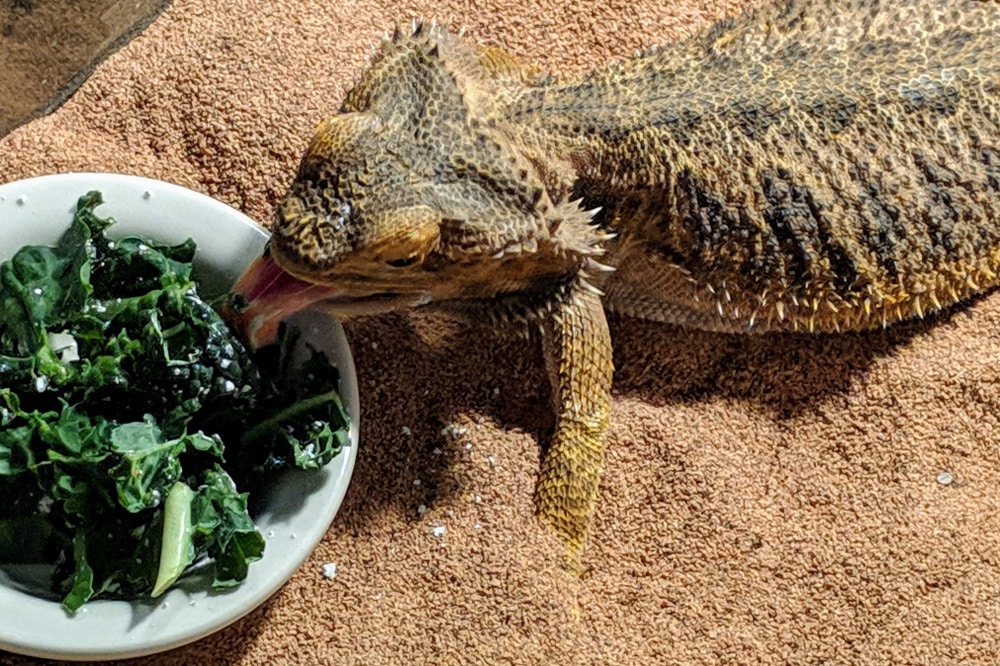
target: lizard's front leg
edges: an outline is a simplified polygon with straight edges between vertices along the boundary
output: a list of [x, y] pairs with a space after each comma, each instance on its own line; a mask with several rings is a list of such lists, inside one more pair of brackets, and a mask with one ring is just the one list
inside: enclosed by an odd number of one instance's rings
[[610, 393], [613, 371], [612, 350], [608, 326], [600, 297], [582, 284], [574, 286], [568, 299], [556, 306], [542, 322], [543, 350], [551, 383], [556, 413], [556, 424], [551, 442], [543, 459], [536, 491], [535, 504], [538, 515], [550, 524], [566, 545], [569, 566], [574, 566], [588, 529], [597, 497], [610, 419]]

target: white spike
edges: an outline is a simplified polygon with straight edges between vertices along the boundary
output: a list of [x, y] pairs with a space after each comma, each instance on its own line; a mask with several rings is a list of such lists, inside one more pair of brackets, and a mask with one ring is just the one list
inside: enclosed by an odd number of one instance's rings
[[609, 273], [614, 272], [618, 269], [614, 266], [591, 260], [591, 267], [600, 272]]
[[585, 265], [589, 269], [594, 270], [598, 272], [613, 272], [616, 270], [615, 267], [599, 262], [592, 258], [588, 258]]

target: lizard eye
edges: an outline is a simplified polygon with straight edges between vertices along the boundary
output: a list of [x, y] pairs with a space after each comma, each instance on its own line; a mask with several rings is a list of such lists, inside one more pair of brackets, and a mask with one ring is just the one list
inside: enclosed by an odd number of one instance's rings
[[390, 266], [396, 268], [402, 268], [407, 267], [412, 265], [417, 261], [418, 257], [415, 254], [410, 256], [396, 259], [388, 260], [385, 262]]

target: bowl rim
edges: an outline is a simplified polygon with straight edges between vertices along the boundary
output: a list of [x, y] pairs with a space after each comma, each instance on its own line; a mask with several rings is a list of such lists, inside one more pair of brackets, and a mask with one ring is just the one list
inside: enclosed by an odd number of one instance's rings
[[[314, 490], [310, 495], [291, 480], [278, 486], [298, 486], [291, 497], [279, 501], [302, 502], [299, 514], [310, 512], [310, 520], [290, 526], [280, 522], [268, 528], [268, 510], [257, 521], [267, 543], [263, 559], [251, 565], [249, 577], [239, 586], [222, 594], [176, 587], [154, 602], [147, 600], [98, 600], [90, 602], [74, 616], [67, 613], [57, 601], [46, 600], [14, 588], [0, 580], [0, 609], [18, 609], [0, 622], [0, 649], [34, 657], [80, 661], [134, 658], [173, 649], [220, 631], [263, 604], [301, 568], [328, 530], [343, 501], [353, 471], [358, 445], [359, 402], [356, 373], [349, 347], [340, 323], [328, 314], [304, 313], [303, 326], [314, 326], [326, 339], [325, 325], [330, 328], [331, 353], [340, 371], [340, 394], [350, 417], [349, 444], [325, 469], [312, 473]], [[212, 197], [169, 182], [127, 174], [92, 172], [74, 172], [44, 175], [0, 184], [0, 232], [13, 210], [24, 219], [36, 219], [52, 228], [66, 229], [78, 197], [92, 189], [102, 191], [104, 202], [97, 212], [117, 219], [109, 233], [112, 237], [136, 233], [167, 242], [178, 242], [196, 234], [182, 232], [194, 230], [206, 237], [237, 232], [220, 230], [228, 224], [246, 237], [237, 245], [205, 251], [227, 267], [229, 284], [248, 262], [262, 251], [269, 233], [245, 214]], [[14, 241], [5, 249], [9, 233], [1, 233], [0, 256], [5, 258], [24, 243]], [[196, 226], [184, 212], [214, 219], [216, 224]], [[173, 220], [152, 230], [136, 231], [168, 218]], [[45, 219], [66, 213], [61, 227]], [[111, 631], [102, 630], [102, 619], [112, 618]], [[159, 623], [153, 620], [158, 613], [170, 616]], [[165, 621], [182, 625], [158, 629]]]

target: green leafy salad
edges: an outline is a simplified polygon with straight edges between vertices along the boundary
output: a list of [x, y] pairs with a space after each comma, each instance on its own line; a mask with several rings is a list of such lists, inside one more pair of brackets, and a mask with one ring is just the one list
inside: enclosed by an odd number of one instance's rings
[[249, 502], [286, 468], [321, 468], [347, 444], [347, 417], [337, 393], [338, 373], [323, 354], [308, 347], [305, 362], [291, 363], [295, 331], [284, 329], [279, 343], [251, 355], [210, 305], [199, 297], [191, 273], [196, 244], [163, 245], [139, 238], [109, 239], [104, 231], [114, 222], [94, 214], [102, 195], [94, 191], [80, 198], [72, 224], [55, 247], [27, 246], [0, 266], [0, 566], [50, 564], [52, 590], [72, 612], [95, 597], [130, 598], [159, 595], [195, 562], [214, 560], [214, 587], [233, 587], [246, 577], [249, 564], [263, 556], [264, 540], [252, 521]]

